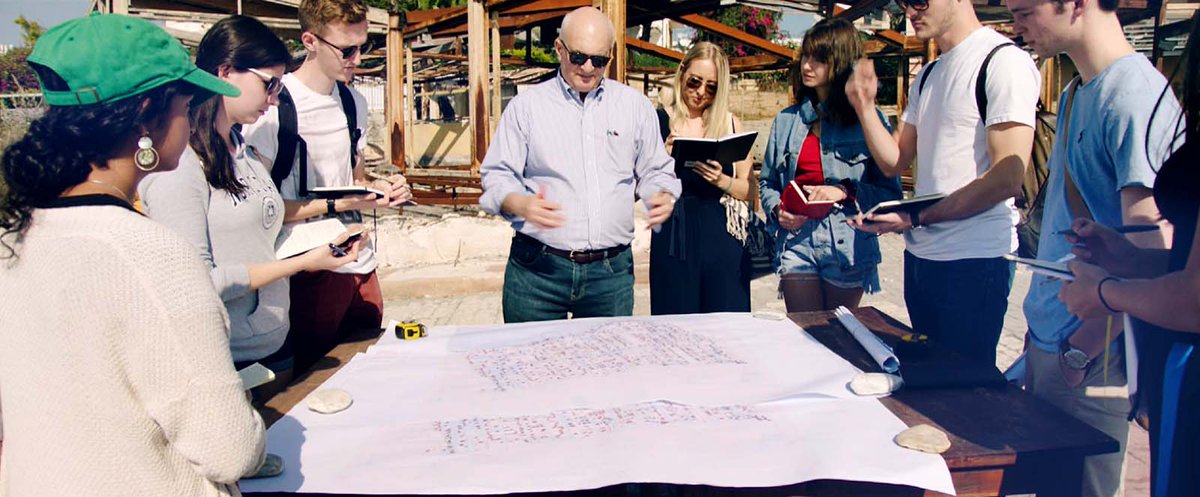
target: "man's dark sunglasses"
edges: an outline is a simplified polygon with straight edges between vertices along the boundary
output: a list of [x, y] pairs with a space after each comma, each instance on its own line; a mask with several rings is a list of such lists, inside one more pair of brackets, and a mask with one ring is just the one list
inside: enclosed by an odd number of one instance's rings
[[911, 7], [917, 11], [925, 11], [929, 6], [929, 0], [895, 0], [895, 2], [903, 12], [909, 7]]
[[342, 47], [334, 44], [326, 40], [320, 36], [314, 33], [312, 33], [318, 40], [339, 51], [343, 60], [349, 59], [355, 55], [355, 53], [364, 54], [370, 52], [373, 48], [373, 44], [369, 41], [360, 46]]
[[568, 59], [571, 64], [579, 66], [583, 66], [587, 60], [591, 60], [593, 67], [598, 68], [606, 66], [612, 58], [610, 56], [596, 55], [589, 55], [584, 53], [571, 50], [565, 42], [560, 40], [568, 53]]

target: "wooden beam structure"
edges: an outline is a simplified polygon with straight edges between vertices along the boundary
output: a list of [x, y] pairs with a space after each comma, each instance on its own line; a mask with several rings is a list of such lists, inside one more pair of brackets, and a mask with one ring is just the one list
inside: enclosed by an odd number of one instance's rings
[[594, 5], [607, 15], [614, 28], [614, 40], [613, 57], [608, 66], [608, 77], [622, 83], [626, 82], [627, 57], [626, 42], [626, 15], [625, 0], [594, 0]]
[[683, 53], [634, 38], [629, 38], [625, 41], [628, 47], [645, 53], [652, 54], [670, 60], [677, 62], [681, 61], [684, 55]]
[[400, 120], [405, 114], [405, 109], [409, 104], [405, 100], [405, 96], [400, 89], [400, 84], [405, 78], [403, 54], [405, 45], [402, 34], [403, 22], [402, 15], [398, 13], [393, 13], [389, 16], [388, 31], [386, 41], [387, 45], [386, 84], [387, 92], [385, 96], [386, 106], [386, 115], [385, 120], [388, 124], [386, 136], [391, 163], [400, 169], [402, 175], [406, 169], [406, 156], [407, 150], [405, 142], [406, 134]]
[[793, 50], [762, 38], [739, 30], [698, 14], [689, 14], [674, 19], [679, 22], [721, 37], [734, 42], [744, 44], [782, 59], [791, 60], [794, 56]]
[[471, 151], [472, 175], [478, 175], [480, 165], [486, 153], [490, 137], [489, 115], [487, 94], [488, 72], [488, 54], [490, 31], [487, 26], [488, 14], [483, 0], [468, 0], [467, 10], [468, 14], [468, 101], [472, 132]]

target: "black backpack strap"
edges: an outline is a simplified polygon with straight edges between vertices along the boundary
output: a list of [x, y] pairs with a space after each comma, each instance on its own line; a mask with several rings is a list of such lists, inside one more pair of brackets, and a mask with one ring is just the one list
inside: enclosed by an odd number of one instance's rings
[[346, 117], [350, 142], [350, 154], [351, 160], [350, 164], [352, 169], [357, 163], [357, 143], [361, 137], [361, 132], [357, 125], [357, 119], [356, 104], [351, 91], [348, 86], [338, 81], [336, 84], [341, 102], [343, 111]]
[[298, 134], [297, 113], [295, 103], [286, 86], [278, 96], [279, 101], [278, 105], [279, 127], [277, 134], [278, 147], [276, 156], [272, 164], [271, 176], [277, 188], [282, 188], [282, 183], [291, 173], [293, 164], [297, 155], [297, 147], [301, 148], [300, 181], [300, 196], [307, 195], [307, 154], [306, 145]]
[[922, 74], [918, 89], [919, 93], [923, 95], [923, 91], [927, 80], [932, 71], [933, 67], [935, 66], [939, 59], [935, 59], [926, 66]]
[[1014, 43], [1008, 42], [996, 46], [990, 51], [983, 61], [976, 79], [975, 98], [980, 116], [986, 128], [988, 100], [986, 90], [987, 71], [991, 61], [996, 53], [1005, 47], [1010, 46], [1016, 46]]

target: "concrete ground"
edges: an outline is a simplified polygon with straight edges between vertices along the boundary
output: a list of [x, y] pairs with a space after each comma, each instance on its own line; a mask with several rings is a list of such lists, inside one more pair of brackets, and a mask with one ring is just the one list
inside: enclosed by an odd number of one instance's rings
[[[401, 268], [385, 268], [380, 270], [385, 299], [385, 320], [398, 319], [417, 320], [429, 325], [502, 324], [501, 291], [507, 248], [506, 242], [501, 250], [483, 250], [480, 257], [462, 261], [457, 255], [452, 262]], [[863, 306], [873, 306], [905, 323], [909, 322], [902, 291], [903, 273], [902, 266], [904, 243], [898, 235], [881, 236], [883, 262], [879, 268], [883, 292], [864, 297]], [[1009, 301], [1009, 308], [998, 350], [997, 366], [1003, 370], [1011, 364], [1021, 352], [1026, 326], [1021, 304], [1029, 288], [1030, 272], [1018, 268]], [[1134, 424], [1131, 428], [1126, 461], [1125, 496], [1149, 496], [1149, 444], [1147, 432]], [[649, 315], [648, 247], [635, 242], [636, 281], [634, 315]], [[783, 302], [777, 298], [778, 277], [768, 276], [752, 282], [752, 310], [784, 311]], [[494, 223], [470, 219], [475, 223], [484, 223], [485, 228], [473, 228], [472, 234], [495, 237]], [[458, 243], [459, 254], [467, 241], [462, 241]]]

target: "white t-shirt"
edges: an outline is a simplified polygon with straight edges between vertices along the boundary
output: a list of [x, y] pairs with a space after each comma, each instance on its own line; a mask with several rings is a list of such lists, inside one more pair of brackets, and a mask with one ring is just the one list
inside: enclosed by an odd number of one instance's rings
[[[336, 84], [327, 95], [315, 92], [289, 72], [282, 79], [295, 103], [297, 114], [297, 132], [307, 143], [308, 159], [308, 188], [327, 186], [353, 186], [354, 182], [349, 145], [348, 125]], [[257, 122], [244, 128], [243, 133], [247, 143], [255, 148], [266, 162], [273, 162], [278, 153], [279, 110], [273, 105]], [[373, 246], [368, 240], [367, 246], [360, 250], [359, 260], [334, 270], [341, 273], [368, 274], [376, 268]], [[359, 92], [351, 86], [350, 91], [354, 99], [360, 137], [356, 146], [360, 157], [367, 144], [367, 102]], [[300, 158], [297, 154], [292, 167], [292, 172], [282, 183], [280, 193], [284, 200], [304, 200], [299, 194], [300, 176], [299, 172]]]
[[[916, 76], [910, 90], [909, 104], [902, 116], [903, 121], [917, 128], [917, 161], [915, 195], [954, 192], [981, 176], [991, 165], [984, 124], [975, 99], [976, 78], [984, 59], [993, 48], [1010, 40], [989, 28], [980, 28], [959, 44], [939, 57], [921, 91], [920, 82], [929, 64]], [[999, 257], [1017, 250], [1015, 226], [1019, 218], [1011, 198], [971, 217], [929, 225], [906, 232], [907, 250], [917, 257], [939, 261]], [[988, 115], [986, 125], [1011, 122], [1034, 126], [1040, 89], [1040, 73], [1028, 54], [1014, 47], [1006, 47], [995, 54], [989, 64], [986, 85]], [[932, 98], [922, 98], [922, 92]]]

